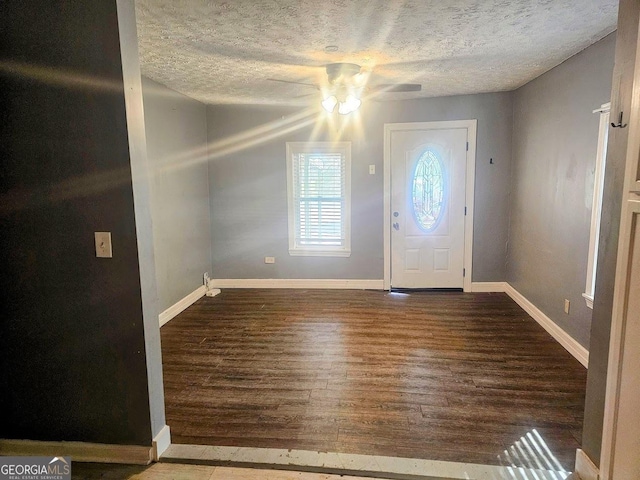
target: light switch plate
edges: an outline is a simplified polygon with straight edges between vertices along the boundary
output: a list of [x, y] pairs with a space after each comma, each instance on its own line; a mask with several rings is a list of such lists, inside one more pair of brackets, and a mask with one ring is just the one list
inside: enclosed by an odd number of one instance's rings
[[369, 165], [369, 173], [370, 175], [374, 175], [375, 173], [375, 164], [371, 165]]
[[111, 232], [94, 232], [95, 236], [96, 257], [101, 258], [112, 258], [113, 256], [112, 251]]

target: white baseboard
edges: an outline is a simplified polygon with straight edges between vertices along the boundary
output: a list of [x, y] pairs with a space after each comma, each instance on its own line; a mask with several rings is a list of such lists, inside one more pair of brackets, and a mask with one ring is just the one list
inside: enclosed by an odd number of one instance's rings
[[507, 282], [472, 282], [472, 287], [471, 291], [481, 293], [490, 293], [497, 292], [502, 293], [506, 292], [507, 286]]
[[599, 476], [600, 474], [599, 469], [591, 460], [583, 450], [577, 449], [576, 455], [575, 470], [581, 480], [599, 480]]
[[147, 465], [153, 460], [153, 447], [126, 445], [102, 444], [81, 442], [20, 440], [0, 439], [0, 456], [70, 456], [74, 462], [113, 463]]
[[564, 330], [559, 326], [513, 287], [507, 283], [506, 286], [506, 293], [533, 318], [555, 339], [570, 353], [586, 368], [588, 367], [589, 352]]
[[152, 444], [153, 452], [153, 457], [154, 461], [158, 461], [164, 452], [168, 449], [171, 444], [170, 426], [165, 425], [153, 440]]
[[210, 285], [216, 288], [252, 288], [295, 289], [358, 289], [383, 290], [383, 280], [334, 279], [212, 279]]
[[161, 327], [205, 295], [206, 291], [206, 287], [203, 285], [198, 288], [176, 303], [164, 311], [159, 316], [159, 325]]

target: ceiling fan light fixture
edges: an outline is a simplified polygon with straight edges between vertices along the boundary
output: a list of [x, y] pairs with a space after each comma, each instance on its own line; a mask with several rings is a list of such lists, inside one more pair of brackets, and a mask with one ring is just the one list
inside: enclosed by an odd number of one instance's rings
[[335, 95], [331, 95], [327, 97], [321, 102], [322, 106], [328, 113], [332, 113], [338, 103], [338, 100]]
[[361, 104], [361, 100], [355, 96], [350, 94], [346, 98], [344, 102], [339, 102], [338, 113], [342, 115], [346, 115], [351, 113], [355, 111], [359, 108]]

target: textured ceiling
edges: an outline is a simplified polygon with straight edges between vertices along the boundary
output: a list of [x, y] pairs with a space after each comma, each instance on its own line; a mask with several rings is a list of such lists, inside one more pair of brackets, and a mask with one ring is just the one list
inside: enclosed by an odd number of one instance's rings
[[[269, 78], [326, 84], [325, 63], [352, 62], [362, 66], [370, 84], [387, 83], [421, 83], [423, 91], [410, 93], [385, 93], [383, 98], [410, 98], [511, 90], [520, 86], [615, 30], [618, 0], [271, 0], [136, 0], [141, 69], [144, 75], [182, 93], [206, 103], [237, 103], [246, 104], [301, 103], [313, 97], [291, 100], [296, 96], [315, 92], [311, 87], [275, 82]], [[324, 52], [327, 45], [336, 45], [338, 50], [330, 53]]]

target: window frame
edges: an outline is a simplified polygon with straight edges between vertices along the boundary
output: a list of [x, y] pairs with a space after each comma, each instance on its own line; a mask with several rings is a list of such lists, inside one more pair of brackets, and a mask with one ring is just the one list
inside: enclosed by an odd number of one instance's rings
[[[289, 255], [294, 256], [350, 257], [351, 253], [351, 142], [286, 142], [287, 188], [288, 216]], [[344, 177], [344, 208], [342, 214], [342, 226], [344, 234], [344, 244], [340, 246], [330, 246], [322, 245], [316, 246], [300, 245], [296, 244], [296, 233], [297, 229], [295, 209], [293, 163], [293, 155], [301, 153], [320, 153], [340, 153], [343, 157], [345, 162]]]
[[593, 309], [593, 304], [595, 289], [600, 226], [604, 185], [604, 178], [606, 162], [610, 116], [610, 103], [607, 103], [592, 112], [600, 114], [598, 139], [596, 159], [594, 175], [594, 188], [592, 204], [589, 248], [586, 281], [585, 291], [582, 295], [586, 302], [588, 308]]

